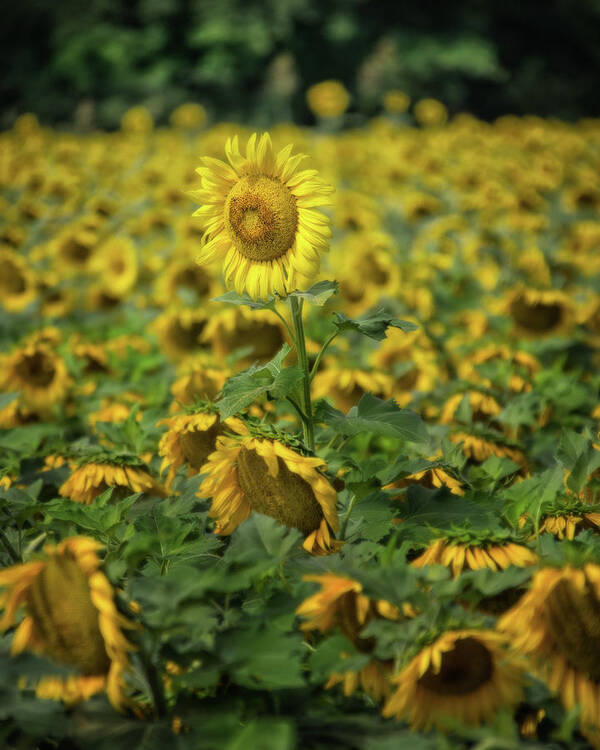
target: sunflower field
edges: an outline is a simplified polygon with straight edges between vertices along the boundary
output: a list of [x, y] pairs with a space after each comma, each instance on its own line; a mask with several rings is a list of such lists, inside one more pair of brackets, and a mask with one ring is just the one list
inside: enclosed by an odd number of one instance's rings
[[276, 125], [267, 134], [230, 122], [207, 124], [203, 107], [186, 103], [172, 113], [170, 127], [157, 127], [144, 107], [129, 109], [117, 131], [77, 133], [49, 129], [25, 114], [0, 139], [0, 743], [7, 748], [130, 750], [418, 750], [600, 747], [600, 122], [505, 116], [488, 123], [466, 114], [450, 117], [441, 101], [425, 98], [413, 105], [401, 90], [386, 93], [384, 113], [356, 129], [340, 127], [349, 93], [336, 81], [324, 81], [307, 92], [316, 126]]

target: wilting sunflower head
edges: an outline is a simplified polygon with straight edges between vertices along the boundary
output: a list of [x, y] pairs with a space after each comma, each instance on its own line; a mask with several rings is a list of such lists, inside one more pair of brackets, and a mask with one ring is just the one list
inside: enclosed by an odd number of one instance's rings
[[4, 611], [0, 626], [3, 631], [15, 624], [21, 606], [25, 613], [13, 637], [11, 652], [17, 654], [27, 650], [39, 653], [58, 664], [76, 669], [76, 673], [66, 678], [50, 676], [41, 679], [36, 688], [39, 697], [61, 699], [68, 703], [77, 702], [105, 689], [111, 702], [119, 710], [127, 704], [122, 676], [129, 665], [128, 654], [134, 649], [122, 633], [122, 628], [133, 626], [115, 607], [113, 590], [107, 578], [101, 571], [101, 561], [97, 554], [102, 545], [92, 539], [83, 536], [66, 539], [56, 547], [48, 546], [43, 559], [11, 567], [0, 572], [0, 605]]
[[442, 565], [450, 569], [455, 577], [465, 570], [477, 570], [487, 568], [496, 571], [505, 569], [512, 565], [522, 567], [537, 564], [537, 556], [525, 546], [504, 540], [489, 543], [475, 540], [463, 543], [441, 538], [431, 543], [427, 549], [411, 563], [415, 567], [422, 567], [434, 564]]
[[434, 642], [421, 650], [406, 667], [391, 679], [396, 689], [383, 708], [383, 716], [407, 720], [413, 730], [445, 729], [449, 722], [458, 720], [469, 725], [477, 725], [490, 720], [499, 708], [506, 706], [512, 708], [522, 700], [524, 679], [522, 665], [508, 653], [506, 637], [492, 631], [478, 630], [447, 631]]
[[20, 402], [26, 407], [44, 414], [48, 413], [53, 404], [60, 403], [66, 399], [72, 381], [68, 374], [64, 360], [49, 345], [34, 342], [16, 350], [4, 360], [3, 375], [4, 387], [10, 390], [20, 391]]
[[91, 504], [97, 497], [110, 488], [115, 488], [112, 497], [116, 499], [126, 497], [134, 493], [146, 493], [164, 496], [166, 492], [141, 465], [129, 465], [123, 462], [118, 463], [108, 460], [91, 461], [84, 463], [74, 470], [70, 476], [62, 485], [59, 490], [61, 496], [83, 504]]
[[278, 440], [246, 435], [217, 437], [216, 449], [209, 457], [201, 472], [207, 475], [199, 490], [199, 496], [212, 497], [210, 516], [217, 520], [216, 533], [229, 534], [254, 511], [273, 517], [281, 524], [298, 529], [307, 536], [303, 547], [314, 554], [325, 554], [336, 550], [341, 545], [331, 535], [338, 530], [339, 523], [336, 509], [337, 493], [319, 469], [325, 468], [325, 462], [319, 458], [304, 455], [283, 442], [283, 435]]
[[600, 715], [597, 710], [600, 703], [600, 633], [599, 629], [600, 595], [600, 565], [587, 564], [582, 568], [541, 568], [533, 578], [530, 589], [499, 621], [498, 628], [509, 635], [514, 648], [526, 655], [532, 660], [536, 672], [561, 699], [568, 711], [578, 704], [582, 707], [580, 721], [584, 732], [600, 733]]
[[309, 282], [319, 271], [320, 253], [327, 250], [330, 233], [327, 218], [315, 207], [329, 204], [328, 196], [334, 190], [320, 179], [316, 170], [298, 170], [304, 154], [291, 155], [293, 146], [289, 145], [275, 155], [269, 134], [265, 132], [259, 140], [254, 133], [248, 141], [245, 157], [240, 153], [237, 136], [227, 141], [225, 151], [231, 166], [211, 157], [204, 157], [202, 166], [197, 171], [201, 178], [201, 188], [190, 194], [203, 205], [194, 214], [202, 219], [206, 233], [204, 243], [196, 261], [202, 264], [217, 260], [222, 261], [225, 280], [240, 294], [246, 292], [255, 299], [267, 297], [274, 292], [283, 295]]
[[215, 450], [217, 437], [225, 432], [226, 424], [230, 422], [238, 424], [240, 420], [227, 420], [220, 422], [218, 413], [209, 408], [185, 414], [181, 414], [161, 420], [158, 424], [168, 425], [168, 430], [162, 437], [159, 444], [159, 454], [163, 459], [161, 466], [161, 473], [168, 469], [167, 482], [167, 488], [171, 485], [178, 469], [182, 465], [187, 464], [189, 476], [197, 474], [205, 463], [209, 455]]

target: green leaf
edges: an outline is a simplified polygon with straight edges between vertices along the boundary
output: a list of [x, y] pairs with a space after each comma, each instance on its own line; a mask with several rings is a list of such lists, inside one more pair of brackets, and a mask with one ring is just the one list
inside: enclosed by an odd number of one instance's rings
[[357, 406], [351, 408], [347, 415], [325, 403], [319, 404], [316, 415], [318, 419], [326, 424], [340, 434], [351, 436], [366, 432], [376, 435], [393, 437], [416, 443], [426, 443], [430, 440], [425, 424], [417, 413], [409, 410], [399, 408], [393, 400], [382, 400], [367, 392], [362, 397]]
[[355, 523], [353, 531], [358, 530], [361, 537], [374, 542], [378, 542], [389, 533], [392, 527], [391, 523], [392, 519], [397, 513], [397, 509], [390, 501], [389, 496], [385, 493], [380, 491], [369, 494], [358, 501], [351, 520]]
[[276, 300], [275, 296], [271, 296], [265, 301], [259, 300], [255, 300], [247, 294], [240, 295], [236, 292], [232, 290], [218, 297], [212, 299], [213, 302], [224, 302], [230, 304], [242, 306], [247, 306], [253, 310], [274, 309]]
[[296, 745], [295, 728], [287, 721], [280, 719], [264, 718], [253, 720], [239, 732], [226, 746], [226, 750], [294, 750]]
[[297, 366], [283, 367], [283, 361], [292, 349], [286, 342], [272, 360], [264, 365], [254, 365], [229, 379], [225, 384], [222, 390], [222, 395], [216, 405], [223, 420], [238, 413], [269, 391], [274, 398], [284, 398], [295, 391], [303, 376], [302, 371]]
[[537, 475], [524, 480], [504, 491], [506, 509], [503, 514], [515, 526], [522, 514], [529, 514], [535, 519], [544, 506], [552, 503], [563, 486], [564, 469], [559, 464]]
[[427, 525], [438, 528], [448, 528], [453, 525], [460, 524], [468, 520], [472, 527], [482, 527], [491, 522], [490, 511], [482, 506], [464, 497], [452, 494], [445, 488], [430, 490], [418, 485], [412, 485], [407, 488], [406, 499], [398, 509], [405, 521], [402, 528], [406, 528], [407, 524]]
[[306, 299], [307, 301], [319, 306], [323, 306], [330, 297], [338, 293], [339, 286], [337, 281], [324, 280], [316, 283], [311, 288], [304, 292], [298, 291], [291, 292], [288, 296]]
[[402, 320], [392, 317], [382, 308], [377, 309], [360, 318], [354, 319], [349, 318], [342, 313], [335, 312], [334, 325], [340, 332], [346, 330], [353, 330], [358, 332], [375, 340], [382, 341], [386, 336], [387, 327], [395, 327], [407, 332], [417, 330], [418, 326], [411, 322]]

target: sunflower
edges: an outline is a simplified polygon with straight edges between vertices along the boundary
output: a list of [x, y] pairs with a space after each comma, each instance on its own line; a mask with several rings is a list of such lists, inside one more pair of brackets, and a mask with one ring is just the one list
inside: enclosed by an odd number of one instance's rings
[[333, 118], [338, 117], [344, 113], [348, 107], [350, 100], [349, 94], [345, 87], [340, 81], [334, 80], [326, 80], [313, 85], [306, 91], [306, 100], [310, 109], [317, 117], [326, 118]]
[[239, 429], [240, 421], [233, 418], [220, 422], [218, 413], [208, 410], [184, 414], [180, 414], [160, 420], [156, 425], [165, 425], [169, 428], [160, 440], [158, 452], [163, 459], [161, 466], [161, 473], [168, 469], [166, 486], [170, 487], [180, 466], [187, 464], [189, 476], [197, 474], [205, 463], [209, 455], [215, 451], [217, 437], [223, 433], [227, 424], [233, 425]]
[[210, 342], [215, 360], [222, 361], [241, 350], [247, 352], [244, 356], [236, 361], [236, 368], [245, 368], [256, 362], [266, 362], [273, 358], [289, 338], [283, 323], [268, 310], [257, 310], [251, 311], [241, 307], [237, 307], [219, 312], [208, 321], [202, 337], [204, 341]]
[[216, 285], [208, 269], [197, 265], [193, 261], [182, 258], [169, 263], [165, 270], [156, 275], [155, 286], [155, 298], [162, 305], [168, 304], [174, 299], [181, 298], [185, 299], [184, 295], [191, 294], [198, 301], [204, 301], [211, 297], [216, 291]]
[[585, 529], [592, 529], [597, 532], [600, 531], [600, 513], [596, 512], [585, 512], [581, 511], [576, 513], [561, 512], [554, 514], [549, 514], [542, 519], [539, 528], [539, 533], [549, 533], [555, 536], [559, 539], [567, 539], [572, 540], [576, 533]]
[[37, 697], [59, 700], [72, 704], [88, 698], [95, 693], [105, 690], [112, 705], [122, 711], [130, 702], [125, 695], [123, 675], [129, 667], [129, 652], [135, 650], [122, 633], [122, 628], [130, 628], [134, 625], [118, 612], [114, 602], [114, 591], [101, 569], [101, 561], [97, 554], [102, 545], [89, 537], [78, 536], [65, 539], [57, 546], [45, 546], [43, 559], [0, 570], [0, 606], [3, 610], [0, 629], [4, 631], [15, 625], [17, 612], [22, 605], [26, 613], [14, 633], [11, 649], [13, 656], [27, 650], [40, 654], [61, 665], [73, 668], [78, 672], [67, 677], [45, 676], [36, 685]]
[[215, 399], [227, 379], [229, 372], [212, 366], [205, 360], [190, 359], [181, 370], [181, 374], [171, 386], [171, 393], [174, 399], [171, 410], [176, 411], [181, 405], [186, 406], [191, 405], [198, 400], [210, 400]]
[[425, 126], [441, 126], [448, 120], [448, 113], [447, 109], [443, 103], [433, 98], [425, 98], [416, 102], [414, 106], [414, 112], [415, 118], [420, 125]]
[[431, 489], [435, 489], [445, 487], [453, 494], [461, 496], [466, 494], [460, 482], [445, 470], [439, 467], [433, 467], [406, 476], [401, 479], [384, 486], [383, 490], [403, 489], [411, 485], [416, 484]]
[[587, 563], [584, 567], [544, 568], [537, 572], [532, 581], [530, 590], [499, 621], [498, 628], [509, 636], [515, 649], [529, 657], [533, 662], [536, 674], [545, 681], [553, 692], [558, 693], [566, 709], [570, 710], [577, 704], [581, 705], [580, 723], [584, 732], [595, 735], [597, 747], [600, 734], [600, 640], [598, 633], [598, 613], [600, 609], [600, 566]]
[[113, 497], [125, 497], [137, 492], [165, 496], [164, 490], [152, 477], [148, 472], [139, 465], [130, 465], [103, 460], [84, 463], [74, 470], [69, 477], [62, 485], [59, 490], [61, 496], [83, 504], [89, 505], [100, 495], [109, 488], [113, 487], [118, 489], [118, 493], [113, 493]]
[[11, 250], [0, 247], [0, 304], [9, 312], [19, 312], [28, 306], [37, 296], [36, 281], [33, 273], [24, 258]]
[[390, 375], [374, 370], [369, 371], [360, 369], [340, 367], [336, 365], [330, 365], [316, 374], [313, 384], [315, 399], [329, 397], [333, 400], [336, 407], [346, 412], [353, 406], [357, 404], [365, 393], [369, 392], [378, 397], [386, 399], [390, 397], [393, 391], [394, 380]]
[[390, 679], [397, 688], [383, 707], [383, 716], [407, 720], [413, 730], [446, 729], [449, 720], [457, 720], [470, 725], [477, 725], [491, 720], [498, 709], [505, 706], [512, 708], [523, 699], [523, 670], [517, 659], [509, 654], [507, 639], [499, 633], [483, 630], [456, 630], [446, 632], [420, 651], [403, 670]]
[[90, 271], [95, 274], [102, 288], [106, 289], [112, 296], [123, 298], [132, 290], [136, 283], [138, 276], [138, 259], [136, 250], [132, 241], [126, 237], [115, 236], [110, 238], [99, 246], [89, 264]]
[[[322, 590], [307, 598], [296, 610], [297, 615], [306, 619], [300, 628], [305, 631], [318, 630], [324, 633], [337, 627], [355, 646], [361, 653], [371, 653], [374, 645], [373, 639], [362, 638], [360, 633], [371, 620], [381, 618], [392, 620], [400, 620], [402, 615], [398, 608], [384, 600], [373, 600], [362, 593], [362, 585], [356, 580], [331, 573], [304, 576], [303, 580], [319, 583]], [[344, 694], [349, 697], [359, 686], [376, 701], [390, 694], [389, 677], [391, 673], [391, 664], [373, 658], [357, 672], [351, 670], [341, 673], [332, 673], [325, 685], [326, 689], [342, 683]]]
[[410, 107], [410, 98], [403, 90], [393, 89], [386, 92], [383, 98], [383, 106], [386, 112], [393, 114], [399, 114], [404, 112]]
[[248, 435], [218, 436], [215, 449], [200, 471], [207, 475], [199, 489], [199, 496], [212, 497], [210, 517], [217, 519], [216, 534], [230, 534], [254, 511], [273, 517], [281, 524], [298, 529], [305, 534], [304, 549], [315, 554], [326, 554], [337, 550], [342, 544], [333, 538], [332, 532], [338, 532], [339, 524], [336, 508], [337, 493], [319, 469], [325, 468], [325, 462], [317, 457], [306, 456], [285, 444], [281, 439], [262, 439]]
[[555, 289], [539, 290], [531, 288], [517, 288], [509, 292], [504, 301], [504, 309], [513, 322], [517, 334], [529, 337], [538, 337], [562, 334], [568, 332], [575, 322], [575, 309], [572, 301], [568, 295], [561, 291]]
[[166, 310], [153, 321], [153, 327], [159, 339], [160, 344], [168, 356], [175, 361], [198, 354], [207, 350], [208, 344], [203, 342], [202, 337], [208, 318], [207, 314], [201, 309], [179, 307]]
[[463, 432], [458, 432], [448, 436], [452, 443], [460, 444], [462, 452], [467, 458], [476, 463], [482, 463], [492, 456], [496, 456], [500, 458], [505, 457], [509, 458], [524, 467], [526, 463], [525, 455], [519, 450], [511, 447], [503, 443], [493, 441], [480, 436]]
[[486, 387], [491, 387], [492, 383], [490, 379], [481, 375], [479, 371], [480, 367], [492, 364], [500, 365], [506, 363], [510, 369], [508, 385], [511, 391], [519, 393], [531, 390], [533, 377], [540, 369], [540, 363], [535, 357], [527, 352], [519, 350], [513, 350], [507, 346], [490, 344], [491, 345], [480, 348], [457, 364], [459, 373], [464, 380], [476, 380]]
[[203, 205], [193, 214], [202, 218], [208, 236], [196, 260], [202, 264], [217, 259], [222, 260], [225, 279], [240, 294], [246, 292], [255, 299], [267, 297], [275, 291], [282, 295], [308, 283], [318, 272], [321, 252], [326, 251], [330, 234], [327, 218], [315, 207], [326, 205], [333, 190], [320, 179], [316, 170], [298, 170], [304, 154], [291, 155], [292, 145], [287, 146], [275, 156], [269, 134], [265, 133], [259, 140], [254, 133], [248, 141], [245, 157], [240, 154], [237, 136], [227, 141], [225, 150], [231, 166], [210, 157], [203, 157], [204, 166], [197, 170], [201, 178], [201, 188], [191, 195]]
[[499, 403], [493, 397], [475, 390], [471, 390], [464, 393], [457, 393], [448, 399], [444, 405], [440, 418], [441, 424], [452, 424], [455, 420], [457, 415], [457, 411], [462, 401], [466, 398], [471, 412], [471, 421], [489, 424], [493, 422], [493, 418], [499, 414], [502, 409]]
[[26, 345], [7, 356], [3, 361], [3, 373], [1, 383], [2, 389], [10, 391], [20, 391], [20, 404], [41, 414], [49, 414], [53, 404], [64, 402], [70, 389], [71, 383], [64, 360], [46, 344], [34, 342]]
[[431, 543], [427, 549], [411, 563], [415, 567], [421, 568], [430, 565], [437, 564], [442, 565], [450, 569], [456, 578], [463, 570], [477, 570], [487, 568], [496, 571], [505, 569], [512, 565], [520, 567], [525, 567], [537, 564], [537, 556], [526, 547], [512, 542], [492, 543], [474, 541], [466, 544], [453, 542], [444, 538], [440, 538]]

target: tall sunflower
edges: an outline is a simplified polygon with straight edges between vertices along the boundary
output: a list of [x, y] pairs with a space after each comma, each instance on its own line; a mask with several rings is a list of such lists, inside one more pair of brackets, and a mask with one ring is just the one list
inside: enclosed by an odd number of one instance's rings
[[212, 497], [210, 516], [217, 520], [216, 534], [230, 534], [254, 511], [273, 517], [280, 523], [297, 529], [307, 535], [303, 547], [314, 554], [326, 554], [340, 547], [331, 532], [338, 532], [339, 522], [336, 509], [337, 493], [319, 469], [325, 468], [325, 462], [317, 457], [306, 456], [286, 445], [281, 435], [275, 439], [246, 435], [218, 436], [215, 449], [200, 471], [207, 475], [199, 489], [199, 496]]
[[231, 166], [211, 157], [203, 157], [203, 165], [197, 171], [201, 178], [201, 188], [190, 194], [203, 205], [193, 215], [201, 217], [208, 237], [196, 259], [200, 264], [222, 260], [225, 279], [239, 293], [247, 292], [254, 299], [266, 297], [275, 291], [282, 295], [304, 285], [318, 273], [321, 253], [327, 250], [330, 233], [327, 219], [316, 207], [328, 204], [333, 189], [320, 179], [316, 170], [297, 170], [306, 155], [300, 154], [292, 155], [291, 143], [275, 155], [269, 134], [265, 133], [258, 139], [255, 133], [248, 140], [245, 157], [240, 153], [237, 136], [227, 140], [225, 151]]
[[0, 632], [16, 625], [19, 608], [24, 607], [25, 616], [19, 623], [12, 640], [11, 653], [15, 655], [26, 650], [41, 654], [60, 665], [75, 668], [78, 673], [64, 677], [48, 675], [36, 684], [37, 697], [59, 700], [72, 704], [88, 698], [95, 693], [106, 690], [109, 700], [120, 711], [128, 704], [124, 689], [123, 673], [129, 668], [129, 653], [135, 649], [123, 635], [122, 628], [132, 628], [132, 623], [119, 613], [115, 605], [113, 588], [100, 568], [102, 563], [98, 555], [101, 545], [90, 537], [76, 536], [64, 540], [57, 546], [45, 546], [43, 559], [13, 566], [0, 571], [0, 607], [3, 611]]
[[458, 630], [446, 632], [419, 652], [404, 669], [390, 680], [398, 687], [383, 707], [383, 716], [407, 720], [414, 730], [444, 729], [448, 720], [459, 720], [466, 724], [477, 725], [490, 720], [501, 706], [513, 707], [522, 700], [523, 692], [523, 672], [519, 662], [506, 651], [507, 639], [499, 633], [482, 630]]

